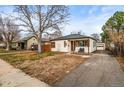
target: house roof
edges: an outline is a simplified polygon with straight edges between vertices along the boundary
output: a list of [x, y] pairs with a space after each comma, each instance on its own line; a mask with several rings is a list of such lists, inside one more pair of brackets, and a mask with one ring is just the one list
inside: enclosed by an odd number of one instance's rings
[[26, 41], [35, 36], [28, 36], [23, 38], [22, 37], [21, 41]]
[[[14, 41], [17, 42], [24, 42], [32, 38], [32, 37], [36, 37], [34, 36], [28, 36], [26, 37], [25, 37], [19, 40], [20, 41]], [[50, 41], [48, 39], [44, 38], [42, 38], [41, 41], [45, 42]]]
[[77, 34], [71, 34], [69, 35], [64, 36], [54, 39], [50, 40], [52, 41], [59, 40], [63, 40], [76, 39], [89, 38], [94, 39], [92, 40], [97, 40], [95, 38], [88, 36]]

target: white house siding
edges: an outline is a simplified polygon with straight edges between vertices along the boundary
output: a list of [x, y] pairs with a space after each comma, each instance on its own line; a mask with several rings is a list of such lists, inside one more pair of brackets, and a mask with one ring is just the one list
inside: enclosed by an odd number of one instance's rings
[[[65, 40], [59, 40], [53, 41], [51, 42], [55, 42], [55, 48], [51, 48], [51, 51], [55, 51], [64, 52], [71, 52], [71, 41], [80, 40], [86, 40], [89, 38], [82, 38], [84, 39], [79, 39]], [[90, 44], [89, 51], [90, 53], [94, 51], [96, 51], [96, 41], [90, 38], [89, 37]], [[84, 48], [84, 52], [87, 53], [88, 53], [88, 47], [86, 46], [82, 47]], [[64, 47], [64, 41], [68, 42], [67, 43], [67, 45], [68, 46]], [[93, 46], [93, 42], [95, 42], [95, 46]]]
[[32, 44], [37, 45], [38, 43], [35, 37], [33, 37], [28, 40], [27, 41], [27, 49], [30, 49], [31, 47], [31, 45], [34, 45]]
[[[87, 46], [82, 47], [84, 48], [84, 52], [87, 53], [88, 53], [88, 50], [89, 52], [90, 53], [96, 51], [96, 41], [90, 38], [82, 38], [84, 39], [75, 39], [70, 41], [81, 40], [88, 40], [89, 39], [89, 43], [90, 41], [89, 45], [89, 49], [88, 48]], [[93, 46], [93, 41], [95, 44], [95, 46]], [[69, 49], [71, 52], [71, 48]], [[69, 45], [71, 46], [71, 44]]]
[[[88, 53], [88, 47], [84, 47], [84, 52], [87, 53]], [[89, 51], [90, 53], [90, 50]]]
[[96, 46], [97, 48], [96, 43], [96, 41], [92, 39], [88, 39], [90, 40], [90, 44], [89, 51], [90, 53], [96, 51]]
[[[55, 51], [64, 52], [69, 52], [68, 43], [69, 45], [68, 40], [59, 40], [57, 41], [53, 41], [51, 42], [55, 42], [55, 48], [51, 48], [51, 51]], [[64, 46], [64, 41], [67, 43], [65, 48]]]

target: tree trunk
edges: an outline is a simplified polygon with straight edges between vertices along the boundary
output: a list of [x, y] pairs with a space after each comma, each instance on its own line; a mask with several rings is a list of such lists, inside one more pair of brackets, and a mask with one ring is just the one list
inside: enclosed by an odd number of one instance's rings
[[10, 43], [8, 41], [6, 44], [6, 51], [9, 51], [10, 49]]
[[120, 45], [120, 56], [122, 56], [122, 52], [121, 54], [122, 51], [121, 46], [122, 48], [121, 43], [121, 41], [119, 47]]
[[117, 43], [117, 56], [119, 56], [119, 43]]
[[41, 33], [39, 33], [38, 38], [38, 53], [41, 53]]

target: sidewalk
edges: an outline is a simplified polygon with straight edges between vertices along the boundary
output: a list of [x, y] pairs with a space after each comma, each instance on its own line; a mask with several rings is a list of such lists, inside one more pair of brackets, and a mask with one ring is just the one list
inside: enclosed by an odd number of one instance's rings
[[13, 67], [11, 65], [0, 59], [0, 87], [49, 87], [49, 85], [45, 83], [40, 81], [40, 80], [33, 78], [32, 78], [28, 75], [24, 73], [20, 70]]

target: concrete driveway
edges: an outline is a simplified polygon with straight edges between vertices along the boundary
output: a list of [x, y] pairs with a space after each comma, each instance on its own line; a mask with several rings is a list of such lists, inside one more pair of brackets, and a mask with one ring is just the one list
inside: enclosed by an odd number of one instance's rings
[[80, 65], [77, 69], [73, 70], [71, 73], [66, 76], [60, 81], [55, 83], [54, 86], [69, 87], [120, 87], [118, 86], [123, 87], [124, 85], [124, 73], [121, 68], [119, 64], [115, 58], [110, 55], [109, 55], [106, 53], [96, 53], [92, 55], [90, 59], [88, 59], [85, 63]]

